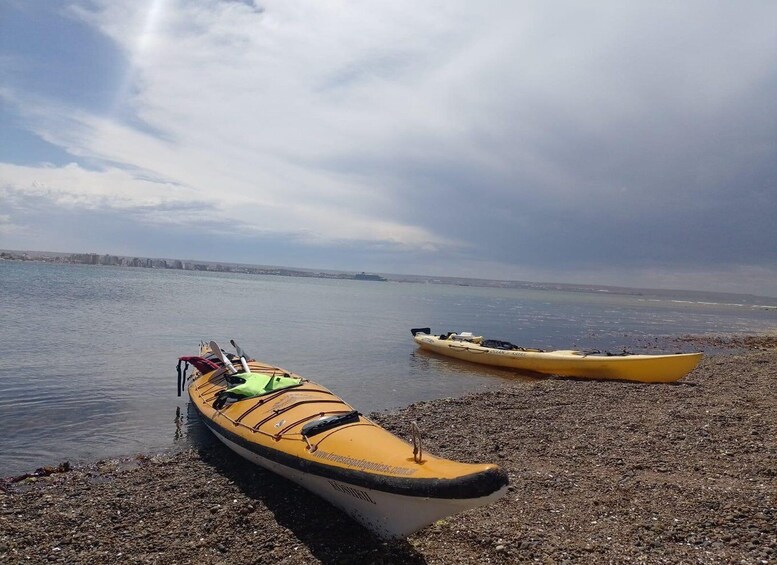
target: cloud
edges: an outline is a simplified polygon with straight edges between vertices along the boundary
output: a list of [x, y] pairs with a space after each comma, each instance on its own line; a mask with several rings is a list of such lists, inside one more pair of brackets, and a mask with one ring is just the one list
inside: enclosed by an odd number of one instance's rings
[[190, 202], [186, 195], [187, 191], [168, 183], [162, 183], [151, 180], [143, 180], [123, 170], [113, 168], [102, 171], [88, 171], [74, 162], [61, 167], [50, 166], [30, 167], [0, 164], [0, 175], [6, 183], [0, 187], [0, 193], [8, 200], [15, 199], [20, 202], [25, 198], [33, 197], [44, 198], [62, 207], [88, 209], [86, 210], [104, 209], [159, 208], [172, 203], [182, 204]]
[[70, 7], [69, 14], [111, 41], [126, 60], [110, 111], [91, 111], [58, 102], [52, 92], [33, 96], [6, 88], [3, 95], [40, 137], [73, 155], [72, 165], [0, 168], [7, 186], [71, 206], [150, 209], [191, 204], [208, 208], [234, 231], [248, 236], [286, 237], [318, 249], [366, 250], [405, 270], [435, 267], [450, 272], [585, 275], [620, 268], [626, 273], [708, 272], [713, 267], [740, 274], [775, 262], [777, 120], [773, 93], [777, 84], [775, 7], [768, 3], [737, 4], [574, 3], [434, 2], [319, 3], [310, 1], [222, 2], [211, 0], [122, 2], [95, 0]]

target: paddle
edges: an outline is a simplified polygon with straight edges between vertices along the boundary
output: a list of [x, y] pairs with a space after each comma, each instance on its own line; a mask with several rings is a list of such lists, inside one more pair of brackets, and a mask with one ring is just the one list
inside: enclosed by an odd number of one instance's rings
[[241, 364], [243, 368], [246, 373], [250, 373], [250, 370], [247, 364], [247, 356], [240, 346], [233, 340], [231, 338], [230, 342], [235, 349], [240, 359]]
[[250, 368], [249, 368], [245, 358], [241, 357], [240, 356], [240, 361], [243, 369], [245, 373], [251, 373]]
[[248, 359], [248, 356], [244, 351], [235, 341], [235, 340], [231, 339], [230, 342], [235, 349], [237, 353], [238, 356], [242, 358]]
[[230, 361], [223, 354], [221, 349], [215, 341], [210, 341], [209, 346], [212, 352], [221, 360], [225, 367], [229, 370], [230, 374], [236, 374], [237, 371]]

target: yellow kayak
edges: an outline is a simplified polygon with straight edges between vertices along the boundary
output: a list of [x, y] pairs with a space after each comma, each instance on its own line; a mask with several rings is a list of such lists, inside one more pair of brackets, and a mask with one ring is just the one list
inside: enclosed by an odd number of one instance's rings
[[[415, 425], [409, 422], [413, 443], [399, 438], [365, 417], [328, 389], [282, 368], [251, 360], [235, 345], [241, 356], [230, 356], [213, 343], [201, 345], [199, 356], [179, 358], [179, 393], [187, 387], [190, 399], [206, 426], [228, 447], [250, 461], [298, 483], [338, 507], [381, 538], [401, 538], [444, 517], [494, 501], [507, 491], [508, 475], [496, 465], [463, 463], [436, 457], [424, 451]], [[191, 364], [196, 368], [188, 379], [182, 363]]]
[[504, 341], [488, 340], [470, 333], [431, 335], [429, 328], [411, 329], [415, 342], [423, 349], [447, 356], [467, 361], [488, 365], [570, 377], [635, 381], [640, 382], [665, 383], [679, 380], [695, 368], [702, 358], [702, 353], [654, 355], [638, 355], [634, 354], [614, 355], [592, 354], [575, 350], [561, 350], [547, 351], [519, 347]]

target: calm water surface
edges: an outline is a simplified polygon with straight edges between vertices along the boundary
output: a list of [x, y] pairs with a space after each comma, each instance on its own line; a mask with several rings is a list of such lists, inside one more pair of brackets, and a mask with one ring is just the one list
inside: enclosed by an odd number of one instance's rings
[[[187, 422], [187, 397], [176, 397], [176, 357], [196, 353], [200, 339], [214, 339], [226, 347], [233, 337], [250, 355], [292, 370], [327, 386], [363, 413], [403, 406], [413, 402], [489, 389], [521, 376], [511, 371], [485, 368], [416, 351], [408, 329], [427, 325], [436, 331], [468, 331], [532, 347], [633, 349], [652, 344], [655, 336], [720, 333], [757, 333], [777, 328], [777, 310], [738, 304], [703, 303], [694, 299], [567, 292], [354, 281], [13, 262], [0, 262], [0, 385], [0, 476], [17, 474], [64, 461], [78, 462], [186, 446], [201, 428], [195, 420]], [[177, 408], [183, 415], [183, 421], [176, 419]]]

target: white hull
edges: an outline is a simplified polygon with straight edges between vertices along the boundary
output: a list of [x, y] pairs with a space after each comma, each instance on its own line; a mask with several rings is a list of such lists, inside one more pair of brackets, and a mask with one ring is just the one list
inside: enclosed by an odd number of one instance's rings
[[229, 448], [246, 459], [264, 468], [293, 481], [328, 501], [381, 538], [403, 538], [424, 527], [444, 517], [492, 502], [505, 494], [507, 486], [487, 496], [473, 499], [442, 499], [410, 496], [383, 492], [330, 479], [297, 470], [267, 459], [234, 443], [211, 428], [214, 434]]

